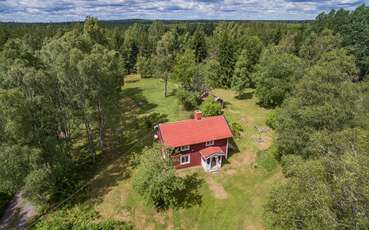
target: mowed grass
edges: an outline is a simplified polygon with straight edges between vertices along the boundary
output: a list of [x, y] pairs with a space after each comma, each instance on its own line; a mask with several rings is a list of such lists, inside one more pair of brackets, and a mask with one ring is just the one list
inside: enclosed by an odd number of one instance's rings
[[[269, 111], [258, 106], [252, 91], [248, 92], [247, 97], [243, 99], [237, 99], [235, 93], [230, 90], [217, 89], [212, 92], [221, 97], [227, 102], [224, 112], [229, 122], [237, 122], [241, 124], [244, 130], [241, 136], [235, 139], [236, 149], [232, 154], [219, 172], [210, 174], [204, 173], [201, 168], [179, 171], [179, 175], [184, 174], [197, 173], [204, 181], [199, 191], [202, 196], [201, 204], [189, 208], [167, 211], [158, 213], [154, 208], [146, 206], [141, 197], [131, 187], [131, 175], [123, 177], [116, 177], [115, 183], [92, 183], [92, 189], [103, 190], [105, 192], [99, 194], [99, 198], [92, 202], [102, 219], [112, 218], [132, 223], [136, 229], [264, 229], [263, 214], [263, 208], [268, 193], [274, 185], [282, 181], [282, 175], [279, 165], [269, 151], [261, 151], [268, 149], [272, 142], [273, 133], [271, 130], [259, 133], [255, 127], [266, 127], [265, 122], [266, 116]], [[170, 97], [164, 97], [164, 83], [158, 79], [141, 79], [137, 76], [130, 76], [126, 81], [123, 91], [124, 95], [132, 99], [133, 106], [139, 107], [137, 111], [133, 111], [132, 107], [127, 108], [133, 112], [141, 115], [158, 113], [169, 121], [173, 121], [190, 118], [191, 113], [183, 110], [178, 100], [173, 94], [178, 86], [173, 83], [169, 84]], [[106, 169], [117, 173], [113, 168], [127, 170], [120, 166], [128, 159], [123, 158], [113, 161]], [[101, 181], [110, 174], [103, 171]], [[123, 149], [122, 153], [128, 150]]]

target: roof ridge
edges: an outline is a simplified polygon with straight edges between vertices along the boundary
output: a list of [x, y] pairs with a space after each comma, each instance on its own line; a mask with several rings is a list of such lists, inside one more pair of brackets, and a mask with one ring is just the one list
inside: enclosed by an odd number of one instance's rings
[[193, 119], [194, 118], [190, 119], [186, 119], [177, 121], [171, 121], [163, 123], [158, 124], [160, 125], [165, 124], [175, 124], [182, 123], [190, 121], [196, 121], [196, 122], [205, 120], [213, 118], [222, 117], [226, 120], [224, 116], [225, 115], [217, 115], [215, 116], [203, 117], [199, 120]]

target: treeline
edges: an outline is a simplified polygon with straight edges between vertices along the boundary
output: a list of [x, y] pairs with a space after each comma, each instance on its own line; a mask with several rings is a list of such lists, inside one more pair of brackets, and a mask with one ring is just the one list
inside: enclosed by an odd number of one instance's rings
[[[286, 70], [281, 77], [291, 76], [290, 81], [286, 82], [290, 85], [288, 94], [272, 117], [272, 126], [276, 128], [276, 134], [275, 145], [272, 150], [281, 161], [287, 181], [282, 185], [275, 187], [269, 197], [265, 214], [269, 229], [367, 229], [369, 225], [369, 187], [368, 183], [369, 173], [369, 141], [368, 113], [369, 85], [366, 76], [368, 72], [367, 51], [369, 43], [365, 42], [369, 34], [367, 29], [369, 24], [369, 7], [361, 6], [352, 12], [341, 10], [320, 15], [312, 26], [311, 31], [298, 51], [299, 60], [291, 57], [280, 63], [274, 68], [269, 68], [274, 62], [265, 62], [264, 66], [260, 66], [258, 72], [264, 68], [271, 71], [261, 71], [264, 81], [279, 72], [276, 67]], [[272, 83], [270, 87], [275, 91]]]
[[[104, 152], [106, 148], [105, 138], [109, 130], [109, 135], [114, 135], [115, 130], [112, 124], [116, 122], [116, 111], [125, 72], [124, 60], [118, 52], [109, 48], [104, 29], [92, 18], [88, 18], [81, 29], [76, 29], [44, 39], [42, 46], [39, 50], [35, 49], [26, 37], [10, 39], [2, 46], [0, 54], [0, 150], [0, 191], [9, 194], [13, 194], [21, 188], [25, 191], [25, 195], [31, 200], [46, 207], [67, 197], [79, 184], [83, 178], [79, 166], [84, 161], [95, 162], [97, 152]], [[77, 148], [82, 142], [83, 148]]]
[[22, 189], [30, 200], [45, 207], [52, 205], [66, 197], [84, 181], [89, 168], [101, 154], [107, 151], [112, 151], [124, 135], [124, 128], [119, 120], [121, 111], [120, 102], [124, 76], [129, 73], [139, 73], [143, 77], [162, 77], [166, 82], [170, 79], [180, 82], [183, 89], [178, 92], [186, 100], [188, 94], [194, 95], [195, 102], [200, 92], [213, 86], [222, 87], [231, 87], [236, 66], [241, 53], [253, 55], [249, 65], [254, 66], [263, 47], [270, 43], [275, 44], [289, 31], [301, 30], [300, 25], [279, 23], [217, 23], [213, 22], [191, 23], [166, 23], [158, 22], [128, 25], [124, 24], [102, 24], [93, 18], [87, 18], [84, 23], [42, 24], [0, 24], [0, 161], [0, 193], [11, 195]]

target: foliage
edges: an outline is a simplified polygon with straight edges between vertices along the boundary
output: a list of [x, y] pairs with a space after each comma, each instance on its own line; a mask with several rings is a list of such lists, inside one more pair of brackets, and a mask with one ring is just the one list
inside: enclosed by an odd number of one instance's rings
[[214, 47], [216, 47], [215, 52], [216, 59], [219, 63], [220, 67], [220, 73], [219, 78], [217, 81], [217, 86], [227, 87], [228, 88], [231, 86], [232, 78], [234, 70], [234, 66], [236, 62], [236, 49], [234, 41], [229, 32], [226, 24], [220, 24], [214, 32]]
[[256, 68], [255, 76], [256, 82], [256, 94], [259, 98], [260, 102], [263, 106], [268, 106], [273, 107], [281, 105], [285, 99], [292, 91], [297, 81], [302, 78], [303, 72], [303, 64], [301, 60], [297, 57], [291, 54], [281, 53], [281, 54], [273, 51], [269, 49], [265, 51], [262, 55], [260, 62]]
[[368, 167], [369, 159], [367, 153], [358, 153], [349, 152], [340, 157], [329, 156], [324, 157], [320, 160], [313, 160], [305, 161], [299, 157], [289, 156], [284, 159], [285, 173], [289, 179], [287, 183], [275, 188], [269, 196], [269, 201], [266, 207], [266, 213], [269, 228], [278, 229], [290, 229], [294, 228], [313, 229], [351, 229], [356, 227], [360, 229], [366, 229], [369, 225], [366, 217], [367, 213], [367, 205], [369, 201], [368, 190], [368, 186], [362, 186], [363, 181], [368, 177]]
[[202, 26], [198, 25], [192, 37], [191, 44], [191, 48], [194, 50], [196, 59], [195, 61], [198, 63], [202, 62], [207, 56], [207, 45], [206, 43], [204, 30]]
[[195, 54], [193, 50], [187, 48], [183, 53], [177, 54], [176, 61], [171, 74], [171, 78], [181, 83], [182, 88], [188, 91], [201, 93], [207, 88], [205, 84], [204, 74], [201, 70], [201, 65], [197, 65], [195, 61]]
[[[34, 50], [28, 39], [21, 39], [8, 40], [0, 52], [0, 105], [1, 109], [0, 116], [1, 151], [0, 158], [4, 159], [0, 173], [2, 182], [0, 190], [9, 193], [14, 193], [23, 186], [27, 191], [27, 198], [42, 204], [50, 204], [64, 198], [74, 189], [80, 178], [75, 172], [78, 157], [83, 158], [84, 149], [76, 158], [72, 153], [74, 144], [80, 141], [84, 127], [87, 132], [86, 139], [91, 158], [95, 160], [96, 152], [95, 142], [99, 142], [99, 151], [104, 151], [105, 130], [109, 127], [109, 121], [119, 99], [122, 82], [122, 76], [125, 72], [122, 59], [118, 52], [108, 49], [108, 40], [103, 29], [95, 18], [87, 18], [82, 27], [47, 40], [39, 50]], [[97, 132], [99, 137], [94, 137]]]
[[208, 96], [205, 101], [201, 104], [200, 109], [202, 113], [203, 116], [213, 116], [220, 115], [223, 113], [222, 108], [219, 102], [215, 101], [215, 98], [212, 96]]
[[161, 155], [160, 148], [161, 147], [157, 146], [153, 148], [145, 150], [141, 158], [140, 163], [135, 174], [133, 178], [133, 187], [139, 194], [143, 196], [145, 200], [148, 204], [152, 205], [158, 209], [165, 209], [170, 207], [174, 207], [178, 206], [177, 194], [185, 188], [183, 181], [175, 175], [175, 170], [173, 166], [167, 156], [165, 160]]
[[198, 101], [197, 94], [186, 90], [184, 89], [178, 89], [176, 93], [176, 95], [181, 103], [187, 111], [188, 110], [192, 110], [196, 108], [198, 104]]
[[12, 194], [16, 193], [18, 188], [24, 184], [23, 179], [27, 174], [29, 170], [29, 166], [28, 157], [36, 154], [26, 146], [12, 145], [13, 146], [2, 145], [0, 148], [0, 160], [2, 163], [0, 166], [0, 181], [1, 179], [0, 187], [0, 191], [8, 194]]
[[273, 129], [276, 129], [277, 125], [278, 117], [278, 111], [272, 111], [268, 113], [266, 121], [266, 125]]
[[244, 131], [243, 127], [237, 122], [232, 122], [228, 125], [230, 125], [230, 128], [234, 137], [240, 137], [242, 132]]
[[368, 6], [362, 5], [352, 12], [347, 10], [342, 9], [338, 10], [333, 10], [328, 13], [323, 13], [318, 16], [314, 24], [314, 29], [318, 31], [324, 30], [326, 28], [330, 29], [342, 36], [342, 45], [350, 51], [355, 57], [356, 62], [360, 70], [361, 77], [364, 77], [369, 71], [369, 57], [368, 50], [369, 38], [368, 33], [369, 17], [368, 19], [369, 8]]
[[221, 69], [220, 63], [217, 60], [213, 59], [207, 59], [204, 64], [202, 64], [200, 68], [205, 80], [206, 84], [210, 87], [220, 87], [221, 85], [220, 79]]
[[362, 110], [359, 87], [350, 81], [357, 71], [356, 70], [353, 57], [347, 55], [344, 50], [336, 50], [324, 54], [318, 63], [310, 68], [306, 73], [303, 79], [298, 83], [293, 97], [288, 100], [279, 114], [278, 119], [277, 131], [278, 135], [276, 140], [280, 153], [285, 154], [300, 154], [306, 157], [317, 154], [314, 149], [320, 148], [319, 152], [330, 152], [329, 149], [321, 149], [319, 140], [322, 136], [331, 134], [345, 130], [355, 126], [362, 115]]
[[37, 230], [125, 230], [132, 229], [132, 227], [124, 222], [113, 220], [106, 220], [102, 222], [97, 222], [96, 219], [98, 216], [97, 212], [92, 208], [81, 207], [77, 207], [70, 209], [62, 209], [58, 211], [53, 213], [46, 218], [40, 221], [33, 227], [30, 229]]
[[266, 218], [269, 228], [278, 229], [292, 228], [311, 229], [349, 229], [354, 228], [365, 229], [369, 226], [366, 209], [369, 199], [368, 186], [363, 186], [363, 182], [368, 176], [368, 128], [366, 124], [368, 108], [362, 103], [367, 96], [366, 85], [362, 83], [352, 83], [358, 72], [355, 63], [355, 59], [343, 49], [335, 49], [319, 54], [319, 59], [306, 71], [305, 75], [297, 85], [293, 94], [282, 107], [278, 114], [276, 131], [277, 135], [276, 141], [278, 154], [282, 156], [283, 170], [285, 175], [288, 179], [286, 183], [276, 187], [270, 195], [266, 208]]
[[246, 38], [243, 45], [245, 47], [239, 56], [235, 66], [232, 82], [231, 84], [232, 88], [241, 93], [247, 88], [253, 88], [255, 85], [255, 81], [253, 78], [252, 74], [255, 70], [255, 66], [258, 62], [263, 48], [263, 45], [260, 39], [256, 36], [251, 36]]
[[176, 52], [176, 37], [177, 39], [175, 32], [171, 31], [168, 31], [163, 35], [161, 39], [158, 43], [156, 49], [156, 53], [154, 57], [156, 69], [155, 70], [156, 75], [162, 78], [163, 78], [165, 84], [164, 93], [165, 98], [167, 95], [167, 85], [169, 78], [170, 72], [173, 66], [175, 60]]
[[252, 71], [252, 66], [250, 65], [250, 61], [246, 50], [243, 50], [237, 62], [236, 61], [235, 69], [232, 81], [232, 88], [237, 91], [241, 93], [247, 88], [253, 87], [254, 85], [254, 81], [251, 74], [253, 70]]
[[138, 73], [139, 73], [142, 78], [149, 78], [154, 77], [155, 73], [155, 67], [153, 62], [151, 58], [148, 58], [143, 56], [139, 56], [137, 60], [136, 68]]
[[327, 29], [324, 30], [318, 34], [314, 32], [311, 33], [306, 39], [302, 45], [299, 52], [300, 56], [304, 58], [308, 63], [313, 64], [317, 62], [320, 59], [321, 55], [327, 52], [340, 47], [341, 43], [341, 39], [338, 35], [334, 35], [332, 31]]

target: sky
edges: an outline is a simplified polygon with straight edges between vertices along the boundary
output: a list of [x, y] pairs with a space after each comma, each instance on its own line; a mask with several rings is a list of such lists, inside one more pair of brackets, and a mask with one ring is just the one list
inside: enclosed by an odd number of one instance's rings
[[195, 19], [245, 20], [297, 20], [314, 19], [320, 12], [325, 11], [342, 8], [351, 10], [362, 4], [369, 5], [369, 0], [0, 0], [0, 21], [35, 22], [52, 22], [79, 21], [83, 20], [88, 16], [94, 16], [102, 20], [135, 19], [180, 19], [184, 20]]

